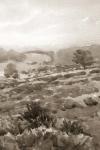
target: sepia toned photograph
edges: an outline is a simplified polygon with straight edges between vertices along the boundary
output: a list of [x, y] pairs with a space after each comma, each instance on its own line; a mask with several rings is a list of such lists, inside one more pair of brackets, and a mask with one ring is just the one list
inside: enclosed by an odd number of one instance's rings
[[0, 0], [0, 150], [100, 150], [100, 0]]

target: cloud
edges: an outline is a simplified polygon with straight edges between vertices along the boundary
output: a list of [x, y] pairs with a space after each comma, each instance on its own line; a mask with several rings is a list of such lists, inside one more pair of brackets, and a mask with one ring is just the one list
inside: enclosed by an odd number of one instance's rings
[[100, 20], [97, 20], [96, 23], [96, 25], [100, 25]]
[[100, 17], [100, 1], [96, 0], [83, 0], [74, 0], [76, 1], [70, 0], [37, 0], [4, 0], [0, 0], [0, 43], [3, 45], [25, 45], [29, 46], [31, 45], [35, 46], [42, 45], [54, 46], [59, 47], [64, 46], [62, 47], [68, 46], [74, 43], [79, 44], [89, 41], [99, 41], [100, 33], [99, 23], [100, 23], [99, 19]]
[[86, 17], [82, 19], [82, 22], [87, 22], [89, 19], [89, 17]]
[[32, 20], [35, 19], [33, 18], [41, 12], [37, 10], [35, 11], [30, 13], [28, 16], [24, 17], [24, 20], [23, 18], [19, 20], [14, 21], [10, 21], [8, 20], [9, 21], [0, 22], [0, 27], [14, 26], [18, 26], [26, 24]]

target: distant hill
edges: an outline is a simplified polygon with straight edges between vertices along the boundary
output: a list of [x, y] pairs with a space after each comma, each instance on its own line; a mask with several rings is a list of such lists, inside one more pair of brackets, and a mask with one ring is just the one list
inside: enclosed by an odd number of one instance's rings
[[14, 50], [12, 50], [6, 51], [5, 49], [1, 48], [0, 49], [0, 63], [6, 62], [10, 60], [16, 61], [17, 62], [21, 62], [25, 60], [26, 56], [22, 53], [18, 52]]
[[89, 46], [79, 47], [74, 47], [60, 50], [56, 52], [56, 60], [55, 58], [56, 63], [63, 64], [68, 64], [68, 65], [72, 64], [72, 62], [73, 52], [78, 49], [88, 50], [91, 51], [94, 57], [100, 60], [100, 45], [93, 45]]
[[[29, 51], [30, 50], [26, 51], [25, 50], [24, 54], [29, 55], [30, 53], [30, 55], [34, 54], [38, 54], [41, 55], [42, 58], [44, 54], [45, 55], [49, 57], [50, 59], [51, 60], [47, 60], [51, 63], [55, 62], [54, 61], [54, 51], [49, 51], [37, 50], [33, 50]], [[45, 62], [45, 59], [44, 60]]]

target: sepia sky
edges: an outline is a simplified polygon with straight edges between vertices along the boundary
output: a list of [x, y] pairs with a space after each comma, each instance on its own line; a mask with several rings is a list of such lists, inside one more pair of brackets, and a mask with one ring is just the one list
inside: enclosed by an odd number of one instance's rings
[[31, 46], [45, 48], [63, 48], [71, 46], [77, 46], [89, 44], [93, 44], [97, 43], [100, 44], [100, 0], [0, 0], [0, 46], [16, 47], [17, 45], [18, 47], [25, 46]]

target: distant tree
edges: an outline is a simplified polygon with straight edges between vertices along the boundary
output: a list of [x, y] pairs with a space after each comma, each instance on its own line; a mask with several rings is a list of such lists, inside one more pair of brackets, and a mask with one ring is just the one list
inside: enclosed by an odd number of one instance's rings
[[73, 55], [73, 60], [72, 61], [76, 63], [77, 64], [78, 64], [84, 68], [85, 70], [87, 66], [91, 66], [94, 62], [94, 59], [91, 52], [87, 50], [83, 50], [79, 49], [80, 50], [76, 50]]
[[18, 70], [16, 69], [16, 65], [12, 63], [8, 63], [4, 70], [4, 73], [5, 77], [10, 78], [8, 77], [18, 78]]

